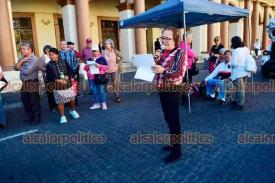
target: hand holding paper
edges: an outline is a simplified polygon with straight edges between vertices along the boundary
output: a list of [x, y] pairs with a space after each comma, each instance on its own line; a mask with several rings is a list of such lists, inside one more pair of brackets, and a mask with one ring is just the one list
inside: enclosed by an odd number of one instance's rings
[[134, 55], [133, 58], [134, 62], [137, 67], [137, 71], [134, 78], [136, 79], [140, 79], [146, 81], [152, 82], [155, 76], [155, 74], [152, 69], [153, 65], [154, 67], [155, 65], [154, 59], [152, 54], [141, 54], [139, 55]]
[[100, 73], [99, 70], [99, 68], [95, 65], [98, 64], [94, 61], [87, 61], [87, 65], [89, 65], [90, 73], [93, 74], [99, 74]]

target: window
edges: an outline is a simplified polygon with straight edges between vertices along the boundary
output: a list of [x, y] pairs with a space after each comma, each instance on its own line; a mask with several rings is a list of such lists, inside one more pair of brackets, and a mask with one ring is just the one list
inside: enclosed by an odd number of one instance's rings
[[31, 43], [32, 44], [34, 44], [33, 36], [32, 23], [31, 17], [14, 17], [13, 19], [13, 23], [15, 36], [16, 48], [17, 52], [17, 56], [20, 57], [20, 44], [25, 41], [27, 41]]
[[112, 39], [114, 42], [116, 48], [119, 49], [118, 31], [118, 23], [117, 21], [101, 20], [102, 39], [104, 42], [107, 39]]

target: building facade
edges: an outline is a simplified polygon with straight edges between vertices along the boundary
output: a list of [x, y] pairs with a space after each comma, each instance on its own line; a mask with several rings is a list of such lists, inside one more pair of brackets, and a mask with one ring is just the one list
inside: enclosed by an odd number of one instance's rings
[[[9, 70], [16, 61], [20, 54], [20, 43], [23, 41], [29, 41], [33, 43], [36, 56], [42, 55], [42, 50], [44, 45], [48, 44], [58, 48], [61, 40], [71, 41], [76, 43], [76, 49], [82, 49], [85, 45], [85, 39], [91, 37], [94, 43], [104, 42], [105, 39], [110, 38], [114, 40], [116, 47], [120, 49], [124, 56], [124, 62], [131, 61], [132, 54], [141, 53], [153, 53], [154, 40], [161, 35], [161, 30], [157, 28], [149, 29], [128, 29], [118, 30], [118, 20], [132, 17], [165, 1], [163, 0], [23, 0], [0, 0], [0, 64], [5, 70]], [[251, 42], [257, 38], [261, 40], [263, 49], [267, 47], [268, 37], [265, 28], [268, 19], [275, 16], [275, 0], [212, 0], [216, 2], [242, 8], [247, 8], [250, 12], [250, 18], [243, 19], [233, 22], [218, 23], [191, 28], [193, 35], [193, 49], [200, 55], [207, 52], [212, 44], [215, 36], [221, 36], [223, 44], [228, 48], [231, 37], [237, 35], [243, 38], [246, 45], [251, 47]]]

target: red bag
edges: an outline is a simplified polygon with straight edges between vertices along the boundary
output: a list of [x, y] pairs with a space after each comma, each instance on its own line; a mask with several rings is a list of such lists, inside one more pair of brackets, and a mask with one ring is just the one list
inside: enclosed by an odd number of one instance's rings
[[77, 80], [73, 80], [72, 83], [72, 87], [74, 91], [76, 96], [78, 95], [78, 84]]

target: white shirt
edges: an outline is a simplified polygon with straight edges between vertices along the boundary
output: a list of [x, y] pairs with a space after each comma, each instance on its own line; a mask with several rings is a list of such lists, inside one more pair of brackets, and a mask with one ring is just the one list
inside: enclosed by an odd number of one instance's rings
[[257, 42], [254, 42], [254, 48], [260, 50], [261, 48], [261, 43], [259, 41], [255, 41]]
[[219, 73], [224, 72], [232, 73], [231, 72], [231, 63], [230, 61], [227, 63], [223, 62], [218, 65], [210, 75], [205, 78], [205, 81], [207, 81], [216, 77]]
[[232, 68], [231, 73], [231, 80], [233, 81], [239, 78], [246, 77], [246, 76], [250, 77], [251, 75], [251, 73], [247, 71], [246, 70], [246, 59], [250, 53], [247, 47], [239, 47], [241, 48], [233, 49], [232, 51], [232, 55], [231, 64]]

